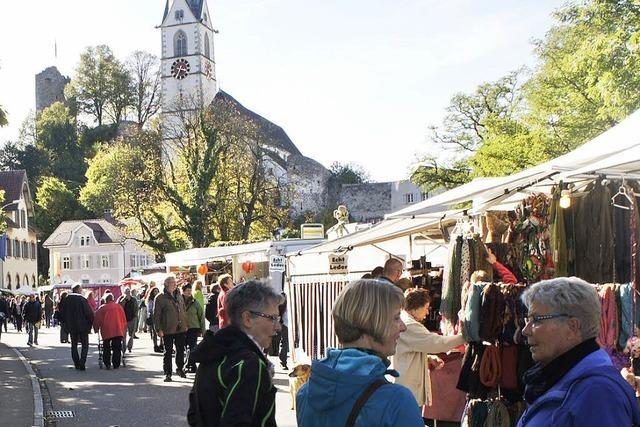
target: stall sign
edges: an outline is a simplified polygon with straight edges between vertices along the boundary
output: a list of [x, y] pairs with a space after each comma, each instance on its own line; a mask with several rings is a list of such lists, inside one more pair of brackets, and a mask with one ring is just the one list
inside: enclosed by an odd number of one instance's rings
[[301, 239], [324, 239], [325, 235], [324, 228], [324, 224], [312, 223], [306, 223], [301, 225]]
[[348, 273], [348, 256], [344, 254], [340, 255], [336, 254], [330, 254], [329, 257], [329, 274], [344, 274]]
[[269, 267], [269, 271], [272, 272], [283, 272], [285, 271], [285, 267], [286, 259], [284, 256], [272, 255], [270, 258]]

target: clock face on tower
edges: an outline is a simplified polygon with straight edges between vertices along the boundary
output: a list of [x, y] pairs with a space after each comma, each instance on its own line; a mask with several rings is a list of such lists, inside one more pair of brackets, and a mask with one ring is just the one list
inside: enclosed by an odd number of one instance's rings
[[185, 78], [188, 74], [190, 70], [190, 65], [186, 59], [179, 59], [174, 61], [171, 67], [171, 73], [173, 77], [180, 80]]

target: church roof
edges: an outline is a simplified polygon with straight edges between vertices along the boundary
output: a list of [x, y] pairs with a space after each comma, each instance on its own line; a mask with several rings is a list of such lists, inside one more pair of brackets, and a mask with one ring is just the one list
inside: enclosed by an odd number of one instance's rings
[[226, 92], [219, 90], [216, 95], [212, 103], [214, 107], [218, 103], [227, 102], [231, 104], [236, 108], [238, 112], [254, 122], [258, 127], [262, 134], [264, 134], [268, 140], [268, 144], [275, 148], [283, 150], [292, 155], [296, 154], [300, 155], [301, 153], [282, 128], [256, 113], [243, 106], [242, 104]]
[[[197, 20], [202, 19], [202, 15], [204, 0], [186, 0], [187, 5], [188, 5]], [[164, 22], [169, 12], [170, 7], [169, 6], [169, 0], [166, 0], [165, 8], [162, 20]]]

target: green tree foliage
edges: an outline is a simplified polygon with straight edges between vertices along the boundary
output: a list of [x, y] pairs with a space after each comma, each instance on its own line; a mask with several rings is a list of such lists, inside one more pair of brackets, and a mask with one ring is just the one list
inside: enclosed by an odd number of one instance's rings
[[126, 68], [113, 54], [110, 48], [106, 44], [93, 47], [89, 47], [81, 54], [75, 77], [65, 89], [65, 98], [73, 100], [79, 111], [86, 113], [94, 117], [98, 125], [102, 125], [106, 114], [116, 123], [119, 123], [125, 109], [132, 104], [131, 78]]
[[424, 158], [421, 166], [412, 175], [413, 180], [428, 190], [440, 187], [450, 188], [478, 176], [492, 176], [510, 174], [566, 153], [611, 127], [640, 107], [640, 4], [634, 1], [582, 0], [569, 3], [555, 12], [555, 24], [543, 39], [535, 42], [538, 64], [531, 73], [520, 70], [495, 81], [480, 85], [473, 93], [454, 95], [441, 126], [432, 128], [431, 140], [435, 145], [451, 151], [448, 156]]
[[342, 163], [336, 161], [330, 165], [329, 169], [335, 176], [337, 183], [342, 184], [359, 184], [369, 182], [370, 179], [369, 174], [362, 166], [354, 163]]
[[[0, 233], [4, 233], [6, 229], [6, 218], [5, 213], [1, 208], [0, 211]], [[4, 206], [5, 202], [6, 204], [4, 190], [0, 190], [0, 206]]]
[[37, 226], [45, 236], [49, 236], [61, 222], [68, 220], [75, 219], [86, 218], [88, 214], [78, 201], [76, 194], [61, 180], [55, 177], [47, 176], [41, 178], [39, 187], [36, 193], [35, 221]]
[[8, 123], [7, 114], [5, 110], [0, 106], [0, 127], [6, 126]]

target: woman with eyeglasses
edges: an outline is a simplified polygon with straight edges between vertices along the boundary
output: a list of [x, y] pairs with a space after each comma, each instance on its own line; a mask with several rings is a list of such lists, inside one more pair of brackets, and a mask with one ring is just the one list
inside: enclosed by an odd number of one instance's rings
[[527, 339], [535, 364], [523, 377], [525, 384], [525, 397], [528, 407], [518, 423], [518, 427], [551, 426], [636, 426], [640, 424], [640, 410], [633, 390], [614, 367], [607, 353], [599, 347], [596, 341], [600, 328], [601, 308], [599, 297], [594, 287], [581, 279], [571, 277], [542, 281], [531, 286], [522, 294], [522, 299], [528, 310], [528, 315], [523, 332]]
[[225, 306], [230, 325], [215, 332], [207, 331], [204, 339], [191, 354], [191, 361], [199, 363], [194, 383], [189, 398], [188, 422], [190, 426], [276, 426], [275, 417], [275, 400], [276, 390], [272, 381], [274, 370], [273, 366], [264, 354], [264, 349], [270, 347], [272, 339], [280, 329], [279, 306], [281, 302], [281, 295], [268, 285], [255, 281], [249, 281], [230, 289], [226, 297]]
[[361, 279], [350, 283], [342, 290], [333, 307], [332, 316], [340, 348], [329, 348], [325, 359], [313, 362], [310, 380], [297, 393], [296, 404], [298, 427], [332, 427], [337, 426], [360, 427], [389, 426], [406, 427], [424, 427], [424, 422], [413, 394], [404, 386], [387, 382], [385, 375], [398, 376], [398, 372], [389, 368], [389, 357], [395, 353], [399, 337], [406, 329], [400, 314], [404, 301], [401, 289], [386, 281], [371, 279]]

